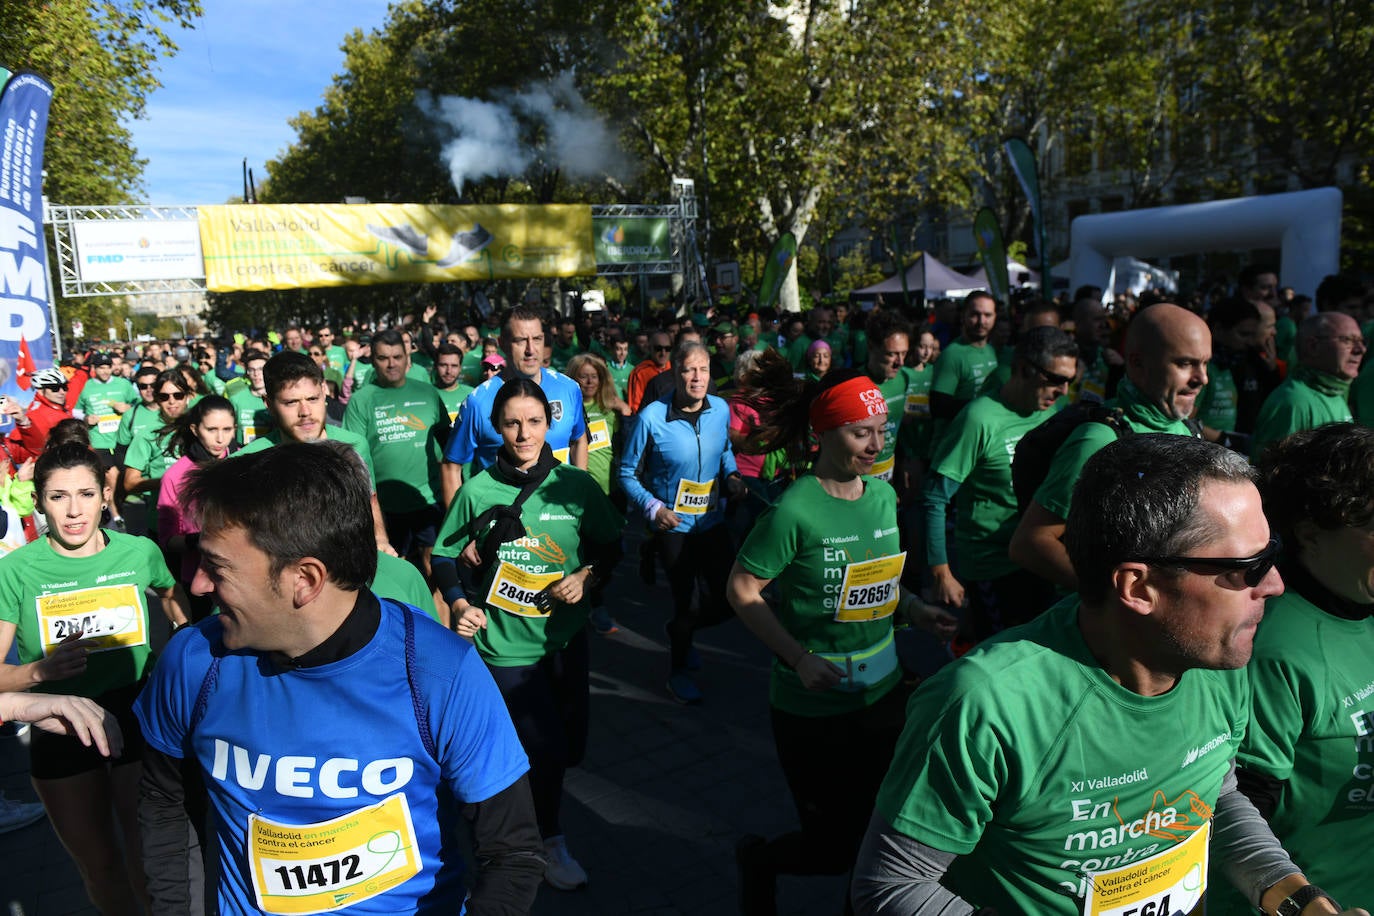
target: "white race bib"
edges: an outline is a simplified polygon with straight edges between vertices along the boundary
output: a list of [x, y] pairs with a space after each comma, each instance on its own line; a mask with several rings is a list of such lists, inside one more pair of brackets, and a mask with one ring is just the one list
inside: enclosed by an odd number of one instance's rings
[[1119, 868], [1092, 873], [1083, 916], [1171, 916], [1176, 913], [1190, 913], [1201, 899], [1207, 886], [1209, 840], [1211, 823], [1209, 819], [1186, 840], [1150, 857]]

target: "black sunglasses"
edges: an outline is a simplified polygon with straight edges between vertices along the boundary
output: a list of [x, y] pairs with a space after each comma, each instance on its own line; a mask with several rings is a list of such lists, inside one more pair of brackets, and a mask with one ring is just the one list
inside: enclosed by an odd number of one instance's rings
[[1044, 381], [1048, 385], [1056, 387], [1069, 385], [1074, 381], [1074, 377], [1068, 377], [1052, 373], [1038, 366], [1031, 365]]
[[159, 392], [156, 396], [157, 402], [166, 402], [170, 400], [176, 400], [178, 401], [185, 400], [187, 396], [185, 392], [175, 391], [173, 392]]
[[1191, 572], [1203, 572], [1210, 570], [1242, 571], [1244, 584], [1251, 588], [1257, 587], [1278, 561], [1282, 547], [1280, 539], [1272, 537], [1265, 548], [1254, 556], [1242, 558], [1199, 557], [1183, 556], [1144, 558], [1131, 558], [1123, 562], [1136, 562], [1154, 566], [1168, 566], [1184, 568]]
[[652, 348], [654, 352], [671, 352], [672, 348], [671, 346], [655, 346]]

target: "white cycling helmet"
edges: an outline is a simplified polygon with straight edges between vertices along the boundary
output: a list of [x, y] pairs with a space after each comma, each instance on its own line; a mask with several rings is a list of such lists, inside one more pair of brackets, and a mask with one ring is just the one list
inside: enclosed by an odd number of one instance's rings
[[68, 386], [67, 377], [57, 368], [49, 367], [37, 371], [31, 377], [33, 388], [64, 388]]

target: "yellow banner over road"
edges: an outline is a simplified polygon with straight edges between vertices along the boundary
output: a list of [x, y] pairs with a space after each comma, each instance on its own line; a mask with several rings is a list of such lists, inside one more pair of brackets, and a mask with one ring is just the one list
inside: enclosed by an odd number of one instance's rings
[[208, 289], [219, 292], [400, 282], [440, 282], [591, 275], [596, 273], [590, 206], [583, 205], [491, 205], [457, 206], [406, 204], [332, 205], [207, 205], [197, 208]]

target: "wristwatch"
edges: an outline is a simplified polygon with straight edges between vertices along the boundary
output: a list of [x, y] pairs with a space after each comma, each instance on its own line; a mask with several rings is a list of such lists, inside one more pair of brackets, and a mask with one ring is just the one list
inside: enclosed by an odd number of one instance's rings
[[1339, 903], [1326, 892], [1316, 885], [1309, 884], [1300, 888], [1280, 902], [1276, 908], [1276, 916], [1299, 916], [1305, 907], [1317, 898], [1327, 898], [1338, 911], [1341, 909]]

